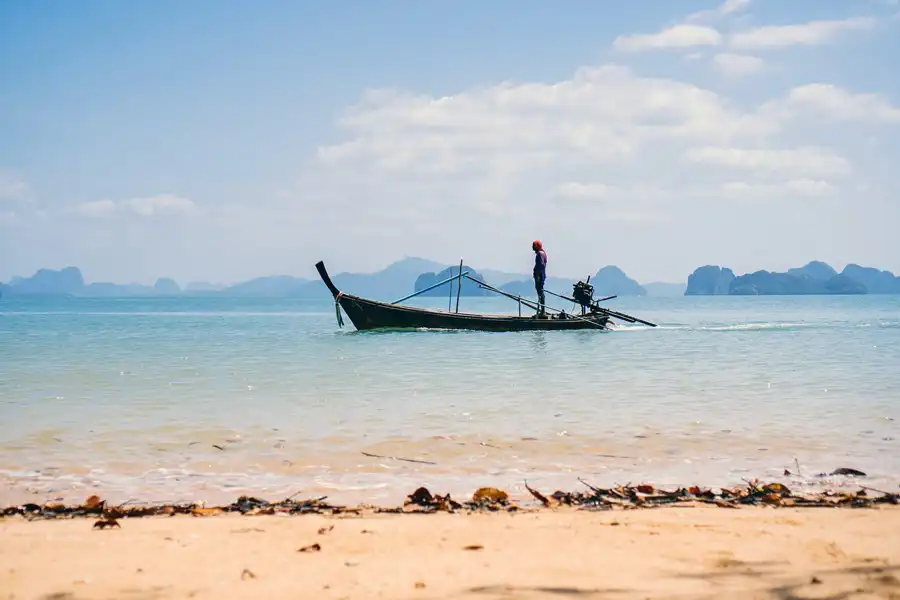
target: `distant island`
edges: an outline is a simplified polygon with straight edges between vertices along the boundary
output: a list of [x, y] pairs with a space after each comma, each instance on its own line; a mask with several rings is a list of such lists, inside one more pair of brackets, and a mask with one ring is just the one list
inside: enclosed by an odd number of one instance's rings
[[[647, 296], [647, 291], [634, 280], [628, 277], [622, 270], [615, 266], [605, 266], [592, 275], [589, 282], [594, 288], [594, 297], [598, 299], [608, 296]], [[534, 280], [531, 276], [522, 274], [517, 279], [499, 285], [500, 289], [509, 293], [526, 297], [536, 297]], [[577, 280], [557, 277], [548, 277], [544, 288], [565, 295], [571, 295], [573, 286]], [[548, 305], [551, 303], [548, 297]]]
[[[762, 270], [737, 276], [730, 268], [713, 265], [700, 266], [682, 283], [657, 282], [640, 284], [615, 265], [604, 266], [591, 276], [596, 298], [616, 295], [620, 297], [740, 295], [815, 295], [900, 294], [900, 279], [891, 272], [849, 263], [840, 273], [824, 262], [812, 261], [802, 267], [789, 269], [783, 273]], [[35, 295], [50, 295], [80, 297], [125, 297], [206, 296], [211, 295], [257, 297], [325, 298], [331, 297], [321, 280], [284, 275], [265, 276], [230, 285], [222, 285], [205, 282], [190, 282], [182, 286], [169, 277], [161, 277], [153, 285], [100, 282], [86, 283], [79, 267], [70, 266], [59, 270], [40, 269], [30, 277], [15, 277], [7, 283], [0, 283], [0, 297]], [[460, 265], [448, 265], [417, 257], [406, 257], [375, 273], [339, 273], [331, 277], [338, 287], [350, 293], [378, 300], [394, 301], [457, 274]], [[512, 273], [464, 265], [472, 277], [512, 294], [531, 299], [536, 297], [531, 273]], [[551, 276], [545, 284], [545, 289], [565, 295], [569, 295], [576, 280]], [[491, 296], [489, 292], [468, 280], [463, 283], [460, 296]], [[427, 292], [422, 296], [448, 296], [456, 293], [455, 281]]]
[[449, 267], [437, 272], [422, 273], [414, 281], [413, 292], [421, 292], [420, 296], [456, 296], [458, 291], [460, 296], [486, 296], [492, 293], [471, 280], [464, 278], [460, 282], [457, 278], [446, 284], [435, 287], [427, 291], [423, 291], [463, 272], [469, 277], [482, 282], [487, 283], [483, 275], [470, 266], [464, 264], [460, 267]]
[[731, 269], [713, 265], [708, 265], [698, 268], [689, 276], [685, 296], [720, 295], [848, 295], [871, 294], [900, 294], [900, 278], [890, 272], [849, 263], [839, 274], [833, 267], [821, 261], [811, 261], [802, 267], [789, 269], [785, 272], [772, 272], [763, 270], [736, 276]]
[[[265, 276], [226, 286], [219, 286], [203, 282], [192, 282], [183, 287], [171, 278], [162, 277], [153, 285], [100, 282], [86, 284], [79, 267], [67, 267], [61, 270], [41, 269], [29, 278], [16, 277], [0, 289], [2, 296], [25, 295], [50, 295], [80, 297], [130, 297], [192, 295], [217, 295], [251, 297], [329, 298], [330, 294], [321, 281], [282, 275]], [[459, 272], [459, 265], [448, 265], [416, 257], [409, 257], [395, 262], [378, 272], [365, 274], [344, 272], [333, 275], [332, 279], [338, 287], [351, 293], [378, 300], [393, 301], [453, 276]], [[606, 266], [590, 277], [597, 298], [613, 295], [624, 296], [647, 296], [647, 290], [616, 266]], [[471, 277], [513, 294], [534, 299], [536, 295], [531, 273], [511, 273], [463, 265]], [[562, 294], [570, 294], [576, 280], [550, 276], [545, 285], [546, 289]], [[493, 294], [467, 279], [462, 285], [461, 296], [489, 296]], [[457, 293], [454, 281], [426, 293], [422, 296], [446, 296]], [[656, 284], [666, 286], [669, 293], [682, 284]]]

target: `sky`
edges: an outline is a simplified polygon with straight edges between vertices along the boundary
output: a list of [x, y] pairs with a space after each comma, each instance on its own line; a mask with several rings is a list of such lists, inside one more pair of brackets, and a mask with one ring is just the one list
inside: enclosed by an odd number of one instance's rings
[[527, 274], [533, 261], [530, 241], [541, 238], [549, 256], [548, 275], [578, 277], [613, 263], [641, 282], [682, 281], [699, 265], [719, 264], [739, 273], [792, 268], [817, 258], [839, 269], [851, 262], [900, 272], [900, 158], [900, 0], [726, 0], [567, 1], [501, 0], [486, 2], [211, 0], [38, 0], [0, 3], [0, 281], [46, 268], [80, 267], [87, 281], [152, 282], [159, 277], [228, 283], [276, 273], [315, 278], [314, 262], [323, 259], [331, 272], [371, 272], [407, 255]]

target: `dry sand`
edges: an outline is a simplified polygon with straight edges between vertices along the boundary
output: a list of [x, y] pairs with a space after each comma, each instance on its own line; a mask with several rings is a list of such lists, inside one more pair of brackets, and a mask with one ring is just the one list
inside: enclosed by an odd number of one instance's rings
[[[120, 520], [121, 529], [92, 529], [94, 519], [25, 522], [21, 517], [0, 519], [0, 599], [111, 599], [148, 600], [156, 598], [236, 599], [367, 598], [407, 599], [584, 598], [900, 598], [900, 507], [865, 509], [837, 508], [679, 507], [642, 510], [578, 511], [571, 508], [513, 513], [404, 514], [268, 516], [154, 517]], [[318, 543], [321, 549], [299, 553], [298, 548]]]

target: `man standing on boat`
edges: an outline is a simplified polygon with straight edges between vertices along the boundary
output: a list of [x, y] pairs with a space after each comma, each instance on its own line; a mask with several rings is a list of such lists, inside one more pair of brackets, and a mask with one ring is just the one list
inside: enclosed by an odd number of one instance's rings
[[543, 248], [542, 243], [538, 240], [533, 240], [532, 248], [535, 253], [535, 262], [533, 270], [533, 275], [535, 282], [535, 288], [538, 296], [539, 308], [538, 316], [545, 317], [545, 302], [544, 285], [546, 278], [546, 273], [547, 255]]

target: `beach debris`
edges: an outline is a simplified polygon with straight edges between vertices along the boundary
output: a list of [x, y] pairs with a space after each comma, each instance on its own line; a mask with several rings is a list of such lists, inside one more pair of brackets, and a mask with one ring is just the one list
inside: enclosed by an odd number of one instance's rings
[[430, 512], [443, 511], [452, 512], [462, 508], [462, 504], [451, 499], [449, 494], [444, 496], [434, 495], [425, 487], [419, 487], [413, 493], [408, 496], [404, 502], [404, 507], [414, 507], [425, 510], [419, 512]]
[[[288, 515], [309, 514], [351, 516], [366, 513], [422, 513], [471, 511], [518, 511], [523, 509], [511, 502], [507, 491], [492, 487], [479, 487], [468, 501], [455, 501], [450, 494], [434, 494], [424, 487], [419, 487], [406, 497], [402, 506], [383, 507], [360, 504], [356, 508], [326, 503], [327, 496], [298, 500], [299, 492], [281, 501], [272, 502], [252, 496], [241, 496], [229, 505], [208, 507], [201, 503], [178, 504], [168, 503], [137, 505], [132, 500], [113, 506], [96, 496], [89, 497], [83, 504], [73, 506], [55, 502], [45, 504], [27, 503], [0, 509], [0, 517], [20, 516], [28, 520], [97, 517], [104, 521], [116, 521], [127, 518], [186, 515], [204, 517], [233, 513], [244, 515]], [[549, 495], [532, 487], [525, 481], [525, 488], [544, 508], [575, 507], [581, 510], [602, 510], [651, 508], [688, 503], [702, 503], [734, 509], [750, 505], [780, 507], [837, 507], [870, 508], [883, 504], [900, 504], [900, 494], [862, 486], [855, 492], [827, 490], [816, 492], [799, 493], [778, 482], [762, 483], [758, 480], [746, 481], [744, 487], [710, 489], [698, 486], [679, 487], [673, 490], [664, 490], [647, 483], [619, 485], [603, 489], [578, 478], [588, 491], [556, 491]], [[834, 473], [845, 474], [852, 478], [866, 476], [856, 469], [838, 469]], [[332, 530], [333, 525], [319, 529], [320, 535]]]
[[509, 498], [507, 492], [491, 487], [481, 487], [473, 495], [473, 502], [481, 504], [507, 504]]
[[[834, 476], [841, 476], [866, 477], [866, 473], [852, 468], [839, 468], [827, 475]], [[820, 476], [828, 476], [824, 474]]]
[[241, 496], [231, 505], [208, 507], [201, 502], [185, 504], [164, 503], [139, 506], [128, 502], [114, 506], [107, 505], [106, 501], [85, 503], [77, 506], [68, 506], [56, 503], [41, 505], [30, 503], [0, 509], [0, 516], [22, 516], [28, 519], [47, 519], [74, 518], [90, 516], [101, 516], [113, 519], [184, 515], [201, 516], [211, 516], [229, 513], [239, 513], [243, 515], [276, 514], [324, 514], [359, 513], [363, 509], [331, 505], [324, 501], [328, 496], [304, 500], [294, 500], [295, 494], [290, 498], [274, 503], [248, 496]]
[[472, 551], [482, 550], [483, 549], [483, 545], [477, 544], [473, 544], [471, 545], [467, 545], [463, 547], [463, 550]]
[[[419, 487], [405, 499], [404, 504], [405, 511], [424, 512], [435, 512], [439, 511], [454, 512], [461, 509], [476, 510], [488, 510], [492, 511], [503, 510], [511, 511], [518, 510], [517, 506], [509, 503], [509, 497], [506, 492], [495, 488], [483, 487], [476, 490], [471, 501], [462, 503], [452, 499], [449, 493], [444, 496], [433, 494], [425, 487]], [[378, 512], [398, 512], [391, 509], [377, 509]]]
[[[269, 502], [254, 497], [242, 496], [228, 508], [233, 512], [238, 512], [245, 513], [257, 511], [269, 507]], [[288, 502], [298, 494], [295, 494], [284, 501]]]
[[424, 582], [420, 581], [416, 581], [414, 584], [414, 588], [417, 589], [423, 589], [427, 586], [426, 585]]
[[748, 505], [766, 505], [778, 507], [843, 507], [866, 508], [885, 503], [900, 504], [900, 495], [869, 489], [882, 495], [877, 497], [867, 495], [865, 487], [854, 493], [847, 492], [839, 493], [828, 490], [818, 494], [795, 494], [785, 485], [777, 482], [762, 484], [758, 480], [746, 481], [747, 488], [721, 488], [718, 492], [696, 486], [680, 487], [672, 491], [661, 490], [649, 485], [629, 486], [618, 486], [607, 489], [599, 489], [579, 479], [589, 489], [590, 493], [557, 491], [548, 496], [524, 483], [527, 490], [546, 507], [565, 505], [591, 509], [604, 509], [621, 508], [626, 509], [647, 508], [686, 503], [704, 503], [726, 508], [737, 508]]
[[553, 503], [551, 503], [550, 499], [538, 491], [534, 489], [529, 486], [526, 479], [524, 484], [527, 491], [536, 499], [540, 502], [546, 507], [554, 506], [559, 504], [555, 498]]
[[318, 543], [314, 543], [309, 545], [301, 547], [296, 551], [302, 553], [317, 552], [321, 551], [321, 545]]
[[210, 508], [202, 507], [196, 507], [191, 510], [191, 515], [196, 517], [203, 516], [212, 516], [221, 514], [225, 512], [222, 508], [214, 507]]
[[327, 527], [323, 527], [319, 528], [318, 533], [319, 535], [323, 535], [328, 532], [332, 531], [334, 529], [334, 525], [331, 525]]
[[84, 501], [84, 506], [89, 509], [101, 509], [105, 506], [105, 501], [101, 500], [97, 495], [91, 495]]
[[110, 518], [106, 519], [101, 519], [96, 521], [93, 525], [93, 529], [104, 529], [107, 527], [114, 528], [121, 528], [121, 527], [117, 520]]
[[254, 573], [250, 570], [246, 568], [245, 567], [242, 571], [241, 576], [241, 580], [252, 579], [256, 579], [257, 577], [255, 573]]

